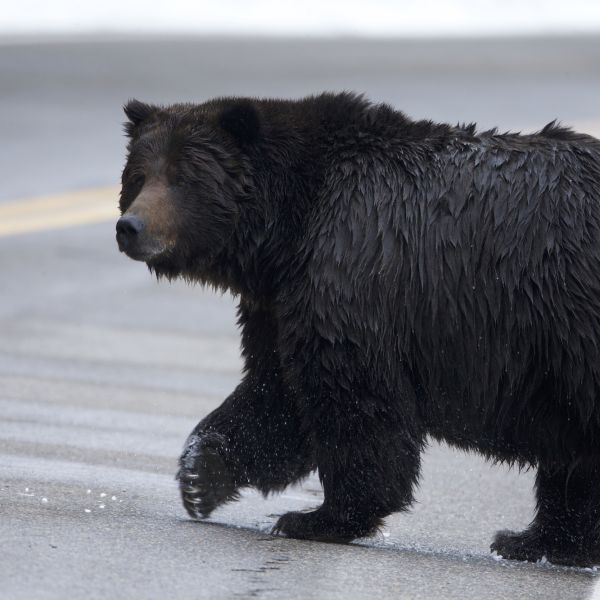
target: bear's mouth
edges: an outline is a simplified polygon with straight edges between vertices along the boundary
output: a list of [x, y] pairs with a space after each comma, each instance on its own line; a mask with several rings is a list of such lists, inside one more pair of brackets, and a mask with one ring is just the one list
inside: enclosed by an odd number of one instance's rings
[[130, 239], [124, 238], [117, 233], [116, 238], [120, 252], [124, 253], [130, 258], [137, 261], [142, 261], [146, 262], [160, 257], [170, 250], [172, 245], [167, 244], [156, 240], [142, 239], [138, 239], [134, 242]]

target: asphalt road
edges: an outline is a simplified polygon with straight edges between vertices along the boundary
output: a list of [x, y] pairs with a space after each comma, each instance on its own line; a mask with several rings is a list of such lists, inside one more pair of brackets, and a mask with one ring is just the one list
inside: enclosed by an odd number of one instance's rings
[[[0, 228], [0, 598], [249, 598], [576, 599], [589, 597], [597, 577], [596, 571], [513, 563], [490, 556], [488, 548], [495, 529], [524, 527], [533, 514], [532, 473], [519, 473], [434, 444], [426, 454], [418, 501], [411, 513], [390, 517], [381, 536], [345, 546], [273, 538], [267, 533], [279, 513], [318, 505], [322, 493], [316, 479], [266, 500], [249, 490], [239, 502], [219, 510], [205, 523], [191, 522], [180, 506], [174, 476], [177, 456], [190, 429], [237, 385], [240, 367], [233, 299], [181, 284], [157, 284], [143, 267], [118, 254], [114, 240], [114, 222], [104, 215], [91, 224], [60, 228], [57, 224], [27, 234]], [[361, 89], [374, 99], [386, 100], [416, 116], [532, 130], [555, 117], [595, 132], [600, 122], [600, 39], [554, 40], [419, 42], [184, 40], [121, 41], [0, 46], [0, 199], [7, 200], [116, 182], [123, 159], [120, 105], [131, 96], [161, 102], [233, 94], [294, 96], [324, 89]], [[23, 202], [21, 220], [34, 219], [38, 205]], [[116, 193], [105, 192], [104, 202], [116, 207]]]

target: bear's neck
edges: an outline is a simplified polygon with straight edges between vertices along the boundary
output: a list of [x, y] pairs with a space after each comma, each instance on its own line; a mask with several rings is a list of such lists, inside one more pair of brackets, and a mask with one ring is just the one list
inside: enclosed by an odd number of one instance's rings
[[372, 126], [369, 114], [374, 111], [384, 112], [383, 121], [392, 120], [396, 129], [399, 123], [408, 123], [404, 116], [386, 107], [372, 107], [366, 100], [351, 94], [324, 94], [297, 102], [267, 101], [258, 102], [264, 130], [262, 138], [247, 151], [251, 166], [255, 192], [253, 200], [241, 206], [239, 225], [227, 246], [213, 262], [209, 271], [203, 273], [202, 279], [213, 286], [230, 291], [253, 302], [263, 301], [278, 295], [291, 277], [295, 277], [303, 267], [306, 232], [313, 206], [322, 196], [325, 176], [336, 156], [336, 141], [346, 139], [341, 133]]

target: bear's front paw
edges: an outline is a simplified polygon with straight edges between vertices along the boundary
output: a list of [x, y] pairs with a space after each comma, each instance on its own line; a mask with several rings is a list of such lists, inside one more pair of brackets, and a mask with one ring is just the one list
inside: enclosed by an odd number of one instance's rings
[[226, 450], [226, 438], [218, 433], [208, 432], [191, 435], [180, 459], [180, 469], [175, 477], [179, 480], [179, 487], [184, 507], [190, 516], [195, 519], [208, 517], [216, 507], [226, 502], [237, 499], [238, 495], [235, 481], [223, 458]]
[[526, 530], [522, 532], [516, 532], [503, 530], [496, 533], [494, 540], [490, 548], [503, 558], [513, 560], [518, 560], [535, 562], [541, 559], [545, 554], [545, 550], [543, 542], [540, 536], [535, 532], [530, 530]]
[[343, 520], [337, 519], [330, 513], [322, 508], [309, 512], [289, 512], [280, 517], [273, 529], [272, 533], [276, 535], [282, 534], [290, 538], [305, 539], [334, 543], [347, 543], [358, 537], [364, 537], [374, 534], [380, 523], [379, 519], [363, 520]]

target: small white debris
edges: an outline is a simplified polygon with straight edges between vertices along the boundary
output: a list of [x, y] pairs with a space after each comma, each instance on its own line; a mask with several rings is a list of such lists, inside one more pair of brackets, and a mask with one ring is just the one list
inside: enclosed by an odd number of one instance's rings
[[91, 489], [87, 489], [86, 494], [91, 494]]
[[49, 500], [45, 497], [42, 497], [41, 500], [42, 503], [47, 503], [48, 501]]
[[106, 497], [107, 494], [105, 493], [100, 493], [100, 497]]
[[87, 513], [91, 513], [91, 510], [89, 509], [84, 509], [84, 512]]
[[492, 554], [491, 555], [494, 560], [499, 561], [503, 560], [503, 557], [500, 555], [495, 551], [494, 551], [490, 553]]
[[383, 532], [383, 537], [390, 537], [390, 532]]
[[29, 488], [27, 486], [25, 489], [25, 492], [29, 492]]
[[101, 509], [105, 508], [105, 505], [104, 504], [100, 504], [99, 507]]
[[118, 498], [117, 497], [113, 495], [111, 498], [112, 501], [114, 501]]

